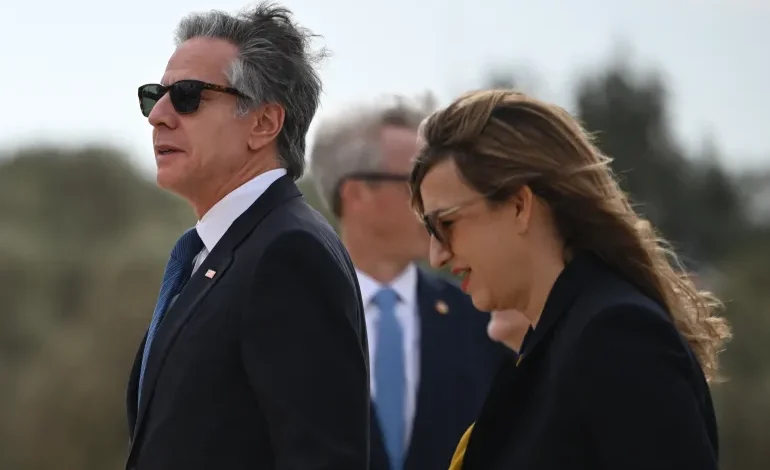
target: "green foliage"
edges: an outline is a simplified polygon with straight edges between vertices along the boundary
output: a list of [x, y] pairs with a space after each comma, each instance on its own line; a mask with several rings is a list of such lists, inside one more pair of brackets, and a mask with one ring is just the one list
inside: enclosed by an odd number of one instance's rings
[[721, 292], [726, 302], [728, 316], [732, 323], [734, 338], [723, 355], [723, 361], [728, 381], [716, 387], [722, 448], [724, 452], [724, 469], [749, 470], [766, 468], [770, 455], [766, 437], [770, 431], [767, 418], [770, 414], [770, 351], [768, 347], [770, 335], [770, 292], [767, 287], [770, 283], [770, 272], [766, 260], [770, 259], [770, 231], [759, 231], [752, 239], [739, 246], [733, 246], [733, 252], [723, 265], [724, 273]]
[[654, 76], [639, 79], [623, 66], [615, 66], [586, 80], [579, 89], [577, 100], [580, 117], [588, 129], [595, 132], [597, 143], [604, 153], [613, 158], [613, 169], [621, 178], [624, 187], [638, 207], [684, 255], [697, 260], [712, 260], [724, 255], [731, 241], [746, 230], [745, 202], [741, 200], [731, 179], [717, 163], [714, 149], [708, 148], [706, 155], [689, 155], [676, 144], [670, 130], [665, 87], [659, 77]]
[[311, 176], [308, 175], [300, 180], [297, 184], [305, 199], [329, 221], [332, 225], [336, 227], [336, 220], [335, 218], [327, 206], [323, 203], [314, 183]]
[[170, 245], [183, 229], [195, 221], [190, 210], [179, 200], [161, 191], [132, 168], [122, 154], [110, 148], [89, 148], [65, 152], [49, 148], [29, 149], [0, 162], [0, 283], [0, 369], [6, 385], [0, 389], [0, 468], [48, 469], [53, 468], [103, 469], [120, 467], [126, 447], [124, 389], [136, 348], [149, 320]]

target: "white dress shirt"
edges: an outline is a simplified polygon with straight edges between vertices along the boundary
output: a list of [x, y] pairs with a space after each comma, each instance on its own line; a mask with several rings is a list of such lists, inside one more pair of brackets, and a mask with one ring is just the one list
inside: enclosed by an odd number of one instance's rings
[[205, 246], [195, 258], [193, 272], [197, 270], [208, 255], [227, 231], [235, 220], [241, 216], [277, 179], [286, 174], [286, 170], [282, 168], [265, 172], [248, 181], [227, 195], [214, 205], [196, 224], [196, 230]]
[[383, 287], [390, 287], [397, 293], [400, 299], [396, 307], [396, 317], [403, 331], [406, 384], [405, 411], [405, 441], [409, 443], [416, 407], [419, 378], [419, 340], [420, 328], [419, 307], [417, 299], [417, 267], [411, 264], [387, 286], [383, 285], [361, 271], [356, 269], [364, 307], [369, 349], [370, 365], [370, 383], [372, 400], [376, 402], [376, 380], [374, 359], [377, 346], [377, 330], [380, 312], [378, 308], [372, 301], [377, 292]]

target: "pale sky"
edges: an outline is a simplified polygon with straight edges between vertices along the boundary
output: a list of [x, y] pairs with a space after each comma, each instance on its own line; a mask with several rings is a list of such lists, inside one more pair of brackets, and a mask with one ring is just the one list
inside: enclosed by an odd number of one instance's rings
[[[317, 120], [357, 100], [371, 100], [390, 93], [414, 94], [431, 89], [445, 102], [464, 90], [478, 87], [488, 67], [524, 65], [536, 73], [533, 77], [538, 95], [571, 108], [571, 87], [583, 73], [608, 61], [618, 38], [633, 49], [631, 60], [638, 68], [659, 68], [668, 76], [677, 135], [684, 144], [695, 147], [711, 131], [732, 168], [753, 168], [770, 161], [770, 0], [414, 0], [288, 0], [283, 3], [294, 11], [297, 21], [323, 36], [323, 44], [333, 53], [321, 70], [325, 90]], [[232, 12], [250, 4], [241, 0], [168, 0], [155, 4], [150, 0], [111, 3], [97, 0], [41, 1], [3, 0], [0, 9], [0, 55], [3, 65], [0, 77], [3, 111], [0, 115], [0, 154], [22, 144], [42, 142], [75, 145], [85, 142], [107, 142], [123, 147], [141, 167], [151, 172], [154, 167], [150, 126], [139, 112], [136, 90], [140, 84], [159, 81], [173, 48], [173, 31], [178, 20], [188, 12], [217, 8]]]

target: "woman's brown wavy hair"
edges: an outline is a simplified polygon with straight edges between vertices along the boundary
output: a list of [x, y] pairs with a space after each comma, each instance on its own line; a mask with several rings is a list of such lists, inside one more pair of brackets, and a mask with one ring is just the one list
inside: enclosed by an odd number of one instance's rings
[[421, 126], [422, 149], [416, 160], [411, 177], [412, 205], [416, 212], [423, 214], [420, 186], [427, 172], [439, 162], [452, 158], [465, 182], [479, 193], [487, 195], [488, 202], [493, 205], [506, 201], [525, 184], [550, 207], [561, 235], [570, 248], [594, 253], [636, 285], [649, 296], [666, 306], [676, 326], [690, 344], [709, 380], [717, 380], [718, 365], [717, 356], [731, 332], [728, 323], [716, 314], [723, 306], [713, 294], [698, 290], [670, 247], [656, 232], [649, 222], [635, 212], [609, 166], [611, 160], [603, 155], [580, 124], [562, 109], [511, 90], [484, 90], [469, 93], [428, 117]]

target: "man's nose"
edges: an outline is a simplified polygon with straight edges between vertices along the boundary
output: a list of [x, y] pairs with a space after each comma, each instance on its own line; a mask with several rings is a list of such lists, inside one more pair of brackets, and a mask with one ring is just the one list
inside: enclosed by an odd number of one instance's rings
[[159, 99], [151, 111], [148, 117], [148, 121], [153, 127], [157, 127], [163, 125], [167, 127], [174, 127], [173, 124], [176, 118], [176, 113], [171, 102], [169, 94], [167, 93]]
[[451, 252], [445, 247], [443, 243], [439, 242], [435, 237], [431, 236], [430, 240], [429, 255], [429, 261], [431, 266], [436, 269], [439, 269], [446, 265], [451, 258]]

